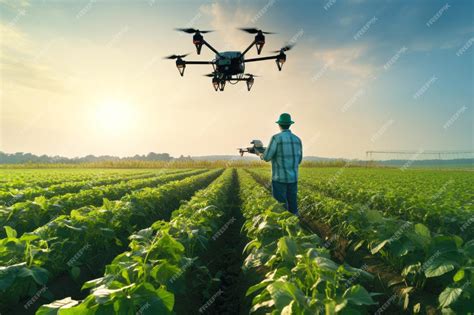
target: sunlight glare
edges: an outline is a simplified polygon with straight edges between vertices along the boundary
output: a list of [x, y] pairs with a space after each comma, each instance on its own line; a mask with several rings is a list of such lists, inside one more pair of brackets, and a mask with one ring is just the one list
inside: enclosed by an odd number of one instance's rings
[[110, 133], [118, 133], [123, 132], [129, 130], [132, 126], [134, 122], [133, 108], [128, 104], [124, 102], [114, 100], [105, 102], [99, 105], [96, 112], [96, 121], [98, 126], [102, 131]]

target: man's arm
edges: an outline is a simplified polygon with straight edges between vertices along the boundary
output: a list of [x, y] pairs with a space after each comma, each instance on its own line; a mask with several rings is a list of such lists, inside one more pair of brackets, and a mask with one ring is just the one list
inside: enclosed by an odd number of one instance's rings
[[269, 161], [273, 158], [276, 152], [277, 146], [277, 141], [275, 140], [275, 136], [273, 136], [270, 141], [270, 143], [265, 151], [261, 156], [261, 157], [263, 160], [268, 162]]

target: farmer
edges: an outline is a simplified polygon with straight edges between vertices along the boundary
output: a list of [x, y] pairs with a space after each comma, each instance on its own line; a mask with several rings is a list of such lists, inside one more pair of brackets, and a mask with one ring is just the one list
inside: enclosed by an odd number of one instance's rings
[[297, 196], [298, 167], [302, 160], [302, 143], [300, 139], [289, 130], [290, 126], [294, 123], [289, 113], [282, 113], [277, 122], [281, 132], [274, 135], [271, 139], [267, 149], [259, 155], [263, 160], [272, 162], [272, 191], [273, 197], [284, 205], [287, 210], [298, 216]]

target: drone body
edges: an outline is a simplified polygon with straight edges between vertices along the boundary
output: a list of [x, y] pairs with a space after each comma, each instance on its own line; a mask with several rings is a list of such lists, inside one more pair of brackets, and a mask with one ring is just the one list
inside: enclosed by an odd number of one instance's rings
[[245, 64], [243, 61], [243, 57], [241, 52], [235, 51], [230, 51], [226, 52], [223, 52], [216, 56], [215, 60], [215, 64], [216, 72], [221, 74], [228, 75], [234, 75], [243, 74], [245, 70]]
[[286, 60], [286, 51], [290, 50], [292, 46], [288, 45], [276, 51], [277, 55], [246, 59], [245, 54], [255, 45], [258, 54], [260, 54], [265, 43], [265, 38], [264, 34], [273, 34], [253, 28], [242, 28], [241, 30], [251, 34], [256, 34], [254, 40], [243, 52], [237, 51], [233, 51], [219, 52], [206, 41], [202, 35], [212, 31], [202, 31], [191, 28], [177, 30], [193, 34], [193, 40], [198, 56], [201, 52], [203, 44], [216, 54], [214, 59], [210, 61], [189, 61], [182, 59], [188, 55], [172, 55], [165, 58], [170, 59], [176, 59], [176, 65], [181, 76], [183, 76], [186, 65], [212, 65], [214, 71], [204, 76], [211, 77], [213, 86], [216, 91], [223, 91], [227, 82], [234, 84], [240, 81], [246, 81], [249, 92], [254, 82], [255, 75], [245, 73], [245, 64], [248, 62], [253, 62], [267, 60], [275, 60], [278, 68], [281, 72], [282, 67]]

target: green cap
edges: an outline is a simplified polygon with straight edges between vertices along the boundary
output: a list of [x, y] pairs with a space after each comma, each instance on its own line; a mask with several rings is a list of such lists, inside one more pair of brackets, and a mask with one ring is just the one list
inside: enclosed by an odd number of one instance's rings
[[294, 123], [295, 122], [291, 120], [291, 115], [287, 113], [282, 113], [279, 118], [278, 121], [276, 121], [277, 124], [282, 125], [290, 125]]

